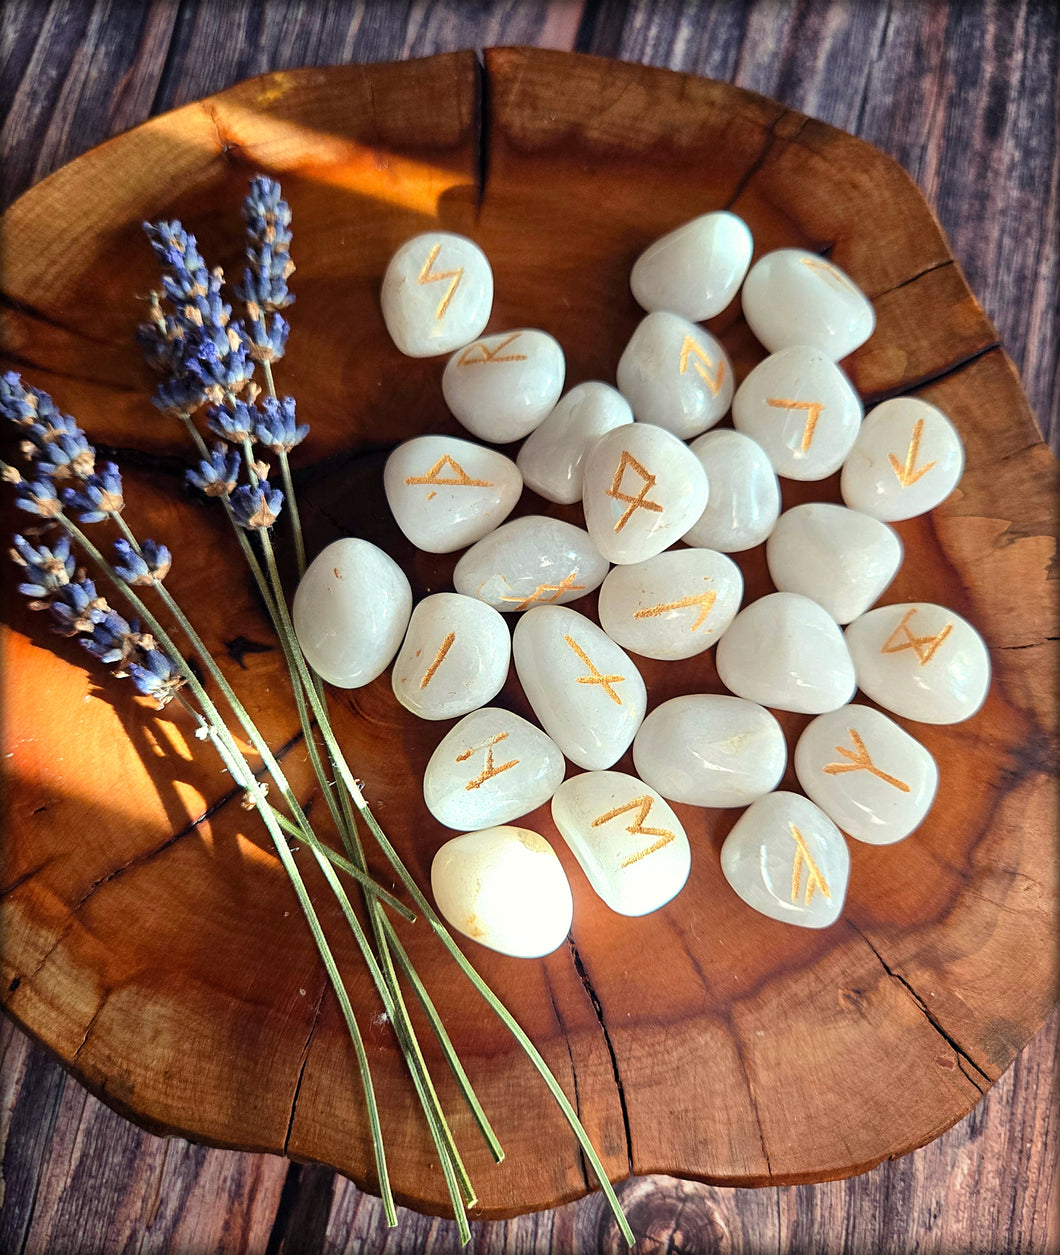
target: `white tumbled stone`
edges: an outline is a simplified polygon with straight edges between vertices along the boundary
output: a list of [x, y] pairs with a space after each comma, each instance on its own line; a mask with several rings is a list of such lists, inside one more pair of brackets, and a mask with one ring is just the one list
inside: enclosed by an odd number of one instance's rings
[[766, 544], [766, 554], [771, 577], [777, 590], [802, 594], [819, 603], [838, 624], [846, 624], [869, 609], [891, 583], [902, 562], [903, 546], [895, 530], [865, 514], [830, 503], [816, 502], [796, 506], [781, 514]]
[[732, 827], [721, 848], [721, 868], [732, 889], [753, 909], [773, 919], [807, 928], [824, 928], [834, 923], [841, 913], [849, 881], [850, 855], [842, 834], [828, 816], [812, 802], [798, 794], [778, 790], [756, 800]]
[[400, 352], [413, 357], [428, 357], [448, 353], [472, 341], [480, 334], [489, 319], [493, 298], [493, 274], [484, 252], [469, 238], [446, 232], [428, 232], [409, 239], [397, 249], [386, 268], [381, 291], [382, 312], [387, 329]]
[[540, 729], [515, 713], [496, 707], [483, 707], [465, 716], [443, 738], [429, 760], [424, 776], [424, 800], [434, 817], [450, 828], [469, 831], [506, 823], [524, 816], [549, 800], [565, 776], [565, 762], [558, 746]]
[[636, 328], [620, 358], [616, 373], [617, 387], [630, 404], [637, 420], [661, 427], [686, 440], [712, 427], [728, 412], [733, 396], [734, 381], [732, 365], [722, 345], [707, 331], [677, 314], [663, 311], [648, 314]]
[[654, 242], [640, 255], [632, 268], [630, 286], [635, 299], [647, 312], [671, 311], [692, 322], [703, 321], [720, 313], [730, 304], [746, 275], [753, 252], [752, 234], [744, 221], [729, 211], [715, 211], [700, 216], [680, 226]]
[[901, 397], [885, 401], [868, 413], [841, 473], [841, 493], [847, 505], [885, 521], [903, 520], [925, 513], [944, 501], [958, 484], [964, 469], [964, 447], [954, 425], [936, 406], [914, 397]]
[[526, 486], [547, 500], [562, 504], [571, 504], [582, 499], [584, 461], [589, 450], [602, 435], [613, 428], [634, 422], [633, 413], [626, 399], [613, 387], [600, 381], [589, 381], [577, 385], [558, 401], [553, 409], [523, 443], [516, 460]]
[[609, 636], [624, 648], [648, 658], [672, 660], [693, 657], [717, 643], [739, 609], [743, 592], [743, 576], [738, 566], [727, 556], [707, 548], [682, 548], [661, 553], [642, 562], [613, 568], [603, 581], [598, 602], [599, 621]]
[[990, 684], [991, 667], [988, 649], [980, 634], [963, 617], [940, 605], [919, 602], [897, 604], [870, 610], [846, 627], [846, 638], [861, 690], [874, 701], [897, 715], [929, 724], [951, 724], [973, 716], [985, 700]]
[[697, 458], [681, 440], [660, 427], [637, 422], [608, 432], [595, 443], [586, 460], [583, 488], [583, 506], [587, 529], [601, 553], [611, 562], [623, 564], [644, 561], [674, 544], [700, 518], [708, 498], [707, 477]]
[[543, 728], [572, 762], [590, 771], [612, 766], [628, 748], [643, 719], [646, 707], [646, 688], [641, 675], [628, 655], [591, 620], [565, 606], [535, 606], [520, 617], [513, 636], [513, 654], [517, 674], [529, 703]]
[[875, 327], [875, 312], [870, 301], [845, 272], [835, 265], [814, 253], [795, 248], [784, 248], [764, 255], [751, 267], [742, 289], [743, 313], [754, 335], [771, 353], [795, 345], [812, 345], [822, 349], [834, 362], [842, 359], [869, 339]]
[[441, 915], [459, 932], [487, 947], [511, 957], [536, 958], [549, 954], [565, 941], [573, 918], [573, 899], [563, 866], [550, 845], [537, 833], [519, 827], [499, 826], [451, 838], [436, 852], [431, 869], [432, 892]]
[[742, 382], [733, 400], [732, 413], [734, 428], [755, 440], [764, 449], [777, 475], [808, 482], [825, 478], [839, 469], [857, 440], [863, 413], [862, 402], [846, 376], [821, 349], [797, 344], [775, 353], [760, 362]]
[[406, 636], [392, 671], [392, 688], [399, 702], [413, 713], [429, 721], [459, 717], [491, 701], [501, 689], [507, 676], [512, 643], [504, 617], [484, 602], [455, 593], [437, 593], [423, 599], [413, 610]]
[[565, 360], [561, 346], [552, 336], [541, 330], [522, 329], [484, 336], [454, 353], [447, 364], [442, 377], [442, 391], [448, 407], [461, 424], [480, 439], [499, 444], [520, 440], [534, 430], [554, 407], [561, 393], [565, 374]]
[[447, 436], [428, 435], [414, 438], [397, 447], [388, 457], [384, 470], [384, 486], [389, 506], [401, 531], [418, 548], [431, 553], [448, 553], [472, 544], [502, 523], [519, 499], [523, 482], [514, 461], [479, 444]]
[[453, 575], [454, 586], [458, 592], [481, 599], [501, 612], [519, 612], [540, 604], [566, 604], [598, 588], [610, 567], [585, 530], [567, 522], [542, 515], [529, 515], [503, 524], [476, 543], [459, 559]]
[[776, 718], [759, 704], [728, 695], [694, 694], [672, 698], [648, 713], [633, 743], [633, 760], [641, 778], [669, 800], [706, 807], [744, 807], [776, 787], [786, 769], [787, 749], [783, 732]]
[[920, 825], [935, 799], [939, 773], [933, 757], [927, 749], [880, 711], [860, 704], [851, 704], [843, 709], [816, 717], [804, 730], [795, 748], [794, 765], [802, 789], [841, 829], [854, 838], [870, 844], [889, 845], [904, 838]]
[[412, 608], [412, 594], [408, 579], [394, 560], [370, 542], [355, 538], [343, 538], [328, 545], [311, 563], [299, 583], [293, 602], [292, 615], [297, 641], [310, 667], [327, 682], [346, 689], [361, 687], [376, 678], [393, 659], [405, 634]]
[[767, 455], [756, 441], [741, 432], [725, 428], [706, 432], [688, 446], [703, 466], [708, 482], [708, 502], [700, 518], [683, 536], [685, 543], [726, 553], [741, 552], [761, 544], [769, 535], [780, 513], [781, 497], [779, 482]]
[[719, 643], [715, 659], [720, 679], [734, 694], [774, 709], [815, 714], [834, 710], [848, 702], [855, 692], [855, 671], [843, 634], [832, 618], [817, 603], [799, 594], [779, 592], [761, 597], [738, 613]]
[[638, 778], [616, 771], [590, 771], [567, 780], [557, 791], [552, 801], [552, 814], [557, 827], [574, 854], [593, 889], [612, 911], [629, 916], [641, 916], [655, 910], [671, 900], [685, 884], [690, 870], [690, 846], [682, 825], [667, 802]]

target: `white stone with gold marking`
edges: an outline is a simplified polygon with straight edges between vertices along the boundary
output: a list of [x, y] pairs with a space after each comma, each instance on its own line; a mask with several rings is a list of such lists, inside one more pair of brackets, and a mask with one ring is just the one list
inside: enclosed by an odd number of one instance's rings
[[630, 404], [637, 420], [662, 427], [686, 440], [714, 426], [728, 411], [732, 401], [734, 384], [732, 364], [723, 346], [707, 331], [677, 314], [663, 311], [648, 314], [636, 328], [620, 358], [616, 375], [618, 387]]
[[384, 274], [381, 295], [382, 312], [387, 329], [400, 352], [412, 357], [428, 357], [449, 353], [475, 339], [485, 327], [491, 312], [494, 287], [491, 267], [483, 251], [470, 238], [446, 232], [427, 232], [405, 242], [393, 255]]
[[517, 675], [536, 717], [563, 752], [573, 763], [591, 771], [613, 766], [629, 746], [645, 715], [647, 688], [631, 658], [592, 621], [566, 606], [535, 606], [520, 617], [513, 637], [513, 654]]
[[438, 910], [455, 930], [489, 948], [511, 957], [536, 958], [550, 953], [565, 941], [573, 918], [573, 899], [565, 871], [551, 846], [537, 833], [519, 827], [499, 826], [451, 838], [436, 852], [431, 869], [432, 890]]
[[388, 457], [384, 471], [384, 485], [389, 506], [400, 529], [416, 547], [430, 553], [448, 553], [474, 543], [502, 523], [518, 501], [522, 488], [522, 480], [514, 461], [479, 444], [451, 437], [431, 435], [414, 438], [397, 447]]
[[834, 361], [839, 361], [867, 341], [875, 329], [875, 313], [871, 302], [843, 270], [816, 254], [797, 248], [784, 248], [764, 255], [752, 267], [744, 283], [741, 295], [744, 315], [754, 335], [771, 353], [795, 345], [812, 345], [821, 349]]
[[708, 502], [701, 517], [683, 537], [685, 543], [726, 553], [741, 552], [761, 544], [770, 534], [781, 509], [781, 494], [778, 480], [767, 455], [758, 443], [743, 433], [726, 428], [719, 428], [704, 434], [691, 442], [690, 448], [706, 471], [709, 489]]
[[776, 352], [759, 363], [742, 382], [733, 400], [732, 413], [734, 428], [755, 440], [764, 449], [777, 475], [798, 480], [811, 481], [823, 479], [838, 470], [856, 443], [864, 410], [858, 395], [845, 375], [820, 348], [798, 345]]
[[672, 660], [689, 658], [715, 645], [739, 610], [743, 592], [743, 579], [739, 566], [723, 554], [705, 548], [682, 548], [664, 552], [642, 562], [613, 568], [601, 585], [598, 604], [600, 623], [609, 636], [626, 649], [649, 658]]
[[469, 831], [506, 823], [524, 816], [549, 800], [563, 779], [566, 766], [561, 751], [543, 731], [515, 713], [495, 707], [484, 707], [465, 716], [446, 734], [430, 758], [424, 776], [424, 798], [430, 812], [442, 823], [457, 830]]
[[571, 504], [582, 499], [584, 462], [588, 451], [602, 435], [613, 428], [634, 422], [633, 413], [628, 403], [616, 389], [600, 381], [589, 381], [577, 385], [558, 401], [554, 408], [527, 438], [520, 450], [516, 460], [526, 486], [547, 500], [563, 504]]
[[922, 514], [942, 503], [957, 486], [964, 468], [964, 449], [957, 430], [941, 410], [917, 397], [904, 397], [887, 400], [869, 412], [843, 468], [840, 487], [846, 504], [884, 521], [899, 521]]
[[637, 302], [647, 311], [671, 311], [693, 322], [699, 322], [719, 314], [730, 304], [746, 275], [753, 252], [753, 236], [744, 221], [728, 211], [715, 211], [700, 216], [680, 226], [654, 242], [639, 257], [631, 270], [630, 287]]
[[935, 760], [926, 748], [881, 712], [860, 704], [851, 704], [843, 709], [816, 717], [804, 730], [795, 749], [794, 763], [799, 782], [806, 794], [848, 835], [869, 844], [888, 845], [903, 839], [921, 824], [935, 799], [939, 775]]
[[902, 603], [870, 610], [846, 627], [846, 640], [856, 668], [859, 688], [872, 700], [900, 716], [933, 725], [961, 722], [975, 714], [984, 702], [989, 688], [991, 671], [989, 652], [983, 638], [966, 619], [942, 606], [929, 603]]
[[455, 593], [439, 593], [424, 598], [413, 610], [407, 634], [393, 666], [392, 687], [399, 702], [414, 714], [429, 721], [459, 717], [488, 703], [501, 689], [507, 676], [511, 650], [510, 634], [502, 615], [482, 601]]
[[520, 440], [534, 430], [553, 408], [561, 394], [565, 372], [565, 361], [562, 349], [554, 337], [541, 330], [522, 329], [485, 336], [453, 353], [442, 375], [443, 395], [449, 408], [462, 425], [480, 439], [500, 445]]
[[815, 804], [798, 794], [778, 790], [756, 800], [734, 825], [721, 847], [721, 868], [731, 887], [746, 903], [761, 914], [783, 922], [809, 928], [825, 928], [836, 922], [842, 910], [849, 881], [850, 855], [843, 836], [831, 819]]
[[659, 794], [635, 777], [616, 771], [592, 771], [573, 777], [560, 786], [552, 800], [552, 813], [557, 827], [574, 854], [593, 889], [614, 912], [629, 916], [641, 916], [657, 909], [673, 898], [686, 883], [690, 867], [690, 847], [684, 829], [670, 806]]

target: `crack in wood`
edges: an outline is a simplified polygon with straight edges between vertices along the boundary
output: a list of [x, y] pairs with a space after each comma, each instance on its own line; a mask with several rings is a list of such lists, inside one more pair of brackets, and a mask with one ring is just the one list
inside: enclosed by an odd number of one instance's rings
[[[551, 980], [546, 968], [543, 974], [553, 1014], [564, 1040], [570, 1065], [574, 1095], [574, 1109], [581, 1120], [581, 1108], [578, 1076], [566, 1023], [556, 1001]], [[584, 1151], [579, 1142], [578, 1149], [579, 1160], [586, 1192], [592, 1191], [592, 1186], [588, 1172], [588, 1167]]]
[[112, 990], [107, 990], [92, 1015], [85, 1029], [82, 1040], [74, 1052], [72, 1058], [72, 1062], [76, 1062], [87, 1042], [90, 1034], [99, 1016], [106, 1005], [111, 995]]
[[900, 386], [861, 394], [866, 408], [877, 404], [884, 400], [906, 395], [914, 391], [943, 380], [975, 362], [989, 353], [1003, 348], [1001, 342], [996, 339], [952, 363], [910, 381], [903, 382]]
[[[744, 174], [740, 178], [734, 191], [722, 208], [731, 211], [733, 206], [740, 198], [752, 180], [763, 166], [778, 139], [776, 132], [779, 125], [785, 118], [799, 116], [798, 111], [784, 107], [769, 124], [761, 149]], [[810, 120], [804, 115], [793, 135], [783, 137], [782, 142], [789, 145], [796, 140]]]
[[301, 1053], [298, 1073], [291, 1102], [287, 1127], [283, 1141], [283, 1153], [288, 1155], [290, 1139], [294, 1123], [297, 1105], [308, 1061], [311, 1043], [318, 1025], [324, 999], [329, 985], [326, 980], [321, 983], [321, 990], [316, 1002], [313, 1018]]

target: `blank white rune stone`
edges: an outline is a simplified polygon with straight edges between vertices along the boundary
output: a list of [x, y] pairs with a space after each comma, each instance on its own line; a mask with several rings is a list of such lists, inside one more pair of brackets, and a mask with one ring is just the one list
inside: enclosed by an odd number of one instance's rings
[[430, 435], [415, 438], [400, 445], [389, 455], [384, 470], [384, 486], [389, 506], [401, 531], [417, 548], [432, 553], [446, 553], [470, 545], [501, 524], [518, 501], [522, 488], [522, 479], [514, 462], [500, 453], [472, 442], [451, 437]]
[[526, 828], [499, 826], [451, 838], [436, 852], [431, 869], [432, 891], [439, 911], [456, 930], [485, 946], [510, 957], [535, 958], [549, 954], [565, 941], [572, 922], [573, 900], [568, 880], [558, 857], [544, 838]]
[[648, 314], [635, 329], [619, 361], [616, 376], [619, 391], [628, 399], [637, 420], [662, 427], [685, 440], [713, 427], [728, 411], [732, 400], [734, 384], [732, 364], [720, 342], [701, 327], [674, 313], [662, 311]]
[[814, 253], [794, 248], [785, 248], [766, 254], [753, 265], [744, 282], [741, 296], [744, 315], [754, 335], [772, 353], [794, 345], [812, 345], [821, 349], [834, 361], [839, 361], [867, 341], [875, 328], [875, 312], [870, 301], [844, 271]]
[[802, 594], [819, 603], [839, 625], [848, 623], [869, 609], [891, 583], [902, 562], [903, 546], [896, 532], [886, 524], [863, 513], [830, 503], [818, 502], [796, 506], [781, 514], [765, 547], [771, 579], [778, 590]]
[[583, 506], [587, 529], [601, 553], [610, 561], [622, 564], [639, 562], [658, 554], [681, 538], [702, 514], [708, 495], [707, 477], [699, 461], [684, 442], [662, 428], [637, 421], [606, 433], [592, 448], [586, 461], [583, 490]]
[[628, 655], [591, 620], [567, 607], [545, 605], [532, 608], [520, 617], [513, 636], [513, 654], [517, 675], [537, 719], [566, 756], [577, 765], [588, 770], [599, 770], [613, 765], [628, 748], [643, 719], [646, 707], [646, 688], [641, 675]]
[[727, 211], [715, 211], [696, 217], [657, 240], [642, 253], [632, 268], [630, 286], [635, 299], [647, 312], [671, 311], [693, 322], [703, 321], [720, 313], [731, 303], [747, 273], [753, 251], [753, 239], [749, 229], [742, 219]]
[[558, 401], [553, 409], [523, 443], [516, 460], [526, 486], [549, 501], [562, 504], [572, 504], [582, 499], [584, 461], [588, 451], [602, 435], [613, 428], [634, 422], [633, 413], [626, 399], [614, 388], [603, 382], [589, 381], [577, 385]]
[[761, 914], [783, 922], [809, 928], [824, 928], [834, 923], [841, 913], [849, 880], [850, 854], [840, 830], [818, 806], [800, 795], [779, 790], [755, 800], [735, 824], [722, 845], [720, 857], [722, 870], [731, 887], [746, 903]]
[[779, 482], [766, 453], [758, 443], [743, 433], [726, 428], [719, 428], [699, 436], [689, 446], [706, 472], [709, 492], [707, 504], [700, 518], [683, 536], [685, 543], [726, 553], [741, 552], [761, 544], [769, 535], [780, 513], [781, 497]]
[[841, 491], [846, 504], [884, 521], [897, 521], [923, 514], [943, 502], [958, 484], [964, 469], [964, 450], [958, 431], [940, 409], [919, 398], [901, 397], [883, 402], [868, 413], [842, 470]]
[[519, 612], [540, 604], [564, 604], [584, 596], [598, 587], [609, 570], [609, 565], [585, 530], [567, 522], [542, 515], [529, 515], [505, 523], [481, 539], [460, 558], [453, 575], [454, 586], [458, 592], [481, 599], [502, 612]]
[[776, 718], [761, 705], [728, 695], [696, 694], [668, 699], [647, 715], [633, 743], [634, 762], [639, 776], [669, 800], [707, 807], [738, 807], [747, 805], [776, 787], [788, 762], [784, 734]]
[[565, 360], [561, 346], [552, 336], [541, 330], [523, 329], [484, 336], [454, 353], [447, 364], [442, 377], [442, 391], [448, 407], [461, 424], [480, 439], [499, 444], [520, 440], [534, 430], [553, 408], [561, 394], [565, 373]]
[[293, 602], [292, 617], [297, 640], [310, 667], [327, 682], [350, 690], [370, 683], [392, 662], [407, 628], [412, 607], [411, 585], [402, 570], [386, 553], [365, 540], [345, 537], [330, 544], [313, 560], [299, 584]]
[[989, 652], [983, 638], [967, 620], [945, 607], [929, 603], [902, 603], [874, 609], [854, 620], [846, 629], [846, 639], [857, 673], [858, 685], [869, 698], [900, 716], [930, 724], [952, 724], [975, 715], [987, 696], [991, 672]]
[[683, 827], [668, 803], [641, 780], [622, 772], [592, 771], [573, 777], [560, 786], [552, 800], [552, 814], [557, 827], [574, 854], [593, 889], [612, 911], [629, 916], [640, 916], [655, 910], [671, 900], [686, 883], [690, 867], [690, 846]]
[[740, 608], [743, 592], [743, 578], [739, 567], [727, 556], [709, 549], [685, 548], [667, 551], [639, 563], [614, 567], [603, 581], [598, 602], [599, 621], [607, 634], [621, 646], [645, 657], [670, 660], [689, 658], [715, 645]]
[[494, 287], [491, 267], [483, 251], [469, 238], [446, 232], [427, 232], [405, 242], [393, 255], [384, 274], [381, 295], [382, 314], [389, 334], [400, 351], [410, 357], [428, 357], [449, 353], [475, 339], [484, 329], [491, 313]]
[[927, 749], [885, 715], [871, 707], [853, 703], [843, 709], [816, 717], [804, 730], [795, 748], [794, 763], [799, 782], [806, 793], [847, 835], [873, 845], [888, 845], [903, 839], [921, 824], [935, 799], [939, 775], [933, 756]]
[[499, 692], [507, 677], [512, 641], [503, 617], [485, 602], [447, 591], [426, 597], [413, 610], [405, 640], [392, 668], [392, 688], [400, 704], [423, 719], [434, 720], [456, 718], [488, 703]]
[[716, 656], [718, 674], [725, 686], [738, 696], [775, 709], [816, 714], [838, 709], [849, 701], [855, 692], [855, 669], [841, 630], [821, 606], [800, 594], [777, 592], [758, 599], [740, 611], [719, 643]]
[[733, 423], [736, 429], [755, 440], [765, 451], [777, 475], [796, 480], [813, 481], [825, 478], [839, 469], [855, 444], [864, 412], [860, 398], [845, 375], [820, 348], [797, 345], [772, 354], [756, 366], [744, 380], [733, 399]]
[[528, 814], [549, 800], [565, 776], [565, 762], [559, 748], [544, 732], [517, 714], [495, 707], [484, 707], [465, 716], [443, 738], [429, 760], [424, 777], [424, 800], [434, 817], [450, 828], [469, 831], [506, 823]]

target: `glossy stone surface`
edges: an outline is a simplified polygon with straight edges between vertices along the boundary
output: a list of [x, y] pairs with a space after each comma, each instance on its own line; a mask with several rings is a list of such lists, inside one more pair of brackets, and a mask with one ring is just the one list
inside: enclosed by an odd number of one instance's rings
[[454, 353], [447, 364], [442, 377], [442, 391], [448, 407], [461, 424], [480, 439], [499, 444], [519, 440], [535, 429], [555, 405], [561, 393], [565, 374], [565, 360], [561, 346], [551, 335], [536, 329], [522, 329], [484, 336]]
[[634, 422], [634, 416], [629, 404], [615, 388], [598, 381], [589, 381], [577, 385], [558, 401], [554, 408], [527, 438], [519, 451], [516, 461], [527, 487], [553, 503], [571, 504], [582, 499], [584, 461], [589, 450], [601, 436], [613, 428]]
[[412, 238], [399, 247], [386, 268], [381, 291], [382, 312], [387, 329], [399, 350], [411, 357], [426, 357], [449, 353], [475, 339], [485, 327], [493, 306], [493, 277], [489, 262], [482, 250], [469, 238], [445, 232], [428, 232]]
[[726, 428], [719, 428], [697, 437], [689, 446], [703, 467], [708, 479], [708, 502], [700, 518], [683, 536], [685, 543], [728, 553], [741, 552], [760, 544], [768, 537], [780, 512], [781, 498], [779, 482], [766, 453], [757, 442], [740, 432]]
[[727, 211], [714, 211], [692, 219], [654, 242], [638, 258], [631, 271], [630, 286], [635, 299], [647, 312], [670, 311], [692, 322], [702, 321], [721, 313], [734, 298], [747, 272], [753, 252], [753, 239], [749, 229], [742, 219]]

